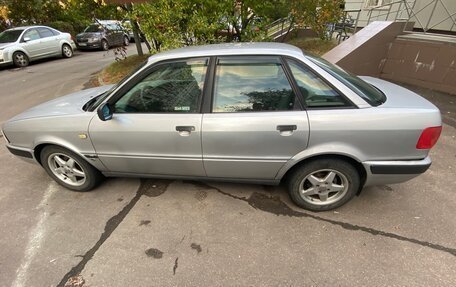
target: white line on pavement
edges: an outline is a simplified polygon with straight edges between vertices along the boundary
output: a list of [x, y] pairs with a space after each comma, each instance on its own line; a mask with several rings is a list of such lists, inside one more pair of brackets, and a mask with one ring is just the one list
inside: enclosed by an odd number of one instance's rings
[[19, 287], [26, 286], [27, 272], [33, 260], [39, 249], [46, 230], [45, 229], [45, 222], [48, 216], [48, 213], [45, 209], [48, 202], [50, 198], [57, 189], [57, 184], [52, 181], [49, 185], [44, 194], [42, 199], [37, 208], [39, 210], [38, 221], [34, 228], [31, 230], [28, 243], [25, 251], [25, 255], [20, 266], [16, 272], [16, 278], [13, 282], [11, 286], [14, 287]]

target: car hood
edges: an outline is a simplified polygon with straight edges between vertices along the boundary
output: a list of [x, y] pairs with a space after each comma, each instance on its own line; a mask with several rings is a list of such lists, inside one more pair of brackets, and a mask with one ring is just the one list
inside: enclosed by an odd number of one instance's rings
[[360, 78], [369, 83], [384, 93], [387, 99], [386, 102], [378, 107], [385, 108], [407, 108], [430, 109], [437, 109], [437, 107], [427, 100], [419, 95], [407, 89], [393, 83], [387, 81], [372, 77], [366, 76], [361, 76]]
[[16, 43], [14, 42], [9, 42], [7, 43], [0, 43], [0, 49], [3, 49], [14, 45]]
[[85, 112], [82, 108], [90, 99], [99, 95], [105, 92], [110, 89], [113, 85], [104, 86], [88, 89], [73, 93], [44, 103], [36, 106], [25, 111], [17, 115], [8, 121], [15, 121], [33, 118], [44, 117], [57, 116], [72, 115]]
[[103, 33], [99, 32], [82, 32], [84, 33], [77, 34], [76, 38], [85, 38], [98, 37]]

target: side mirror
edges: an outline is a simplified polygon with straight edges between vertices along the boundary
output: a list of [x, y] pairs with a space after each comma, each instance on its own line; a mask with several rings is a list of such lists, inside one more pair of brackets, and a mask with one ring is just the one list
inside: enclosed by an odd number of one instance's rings
[[29, 37], [25, 37], [23, 38], [24, 42], [32, 41], [31, 40], [31, 38]]
[[97, 110], [97, 114], [100, 119], [100, 120], [104, 121], [111, 120], [113, 116], [113, 112], [112, 112], [111, 108], [108, 103], [104, 103], [100, 105]]

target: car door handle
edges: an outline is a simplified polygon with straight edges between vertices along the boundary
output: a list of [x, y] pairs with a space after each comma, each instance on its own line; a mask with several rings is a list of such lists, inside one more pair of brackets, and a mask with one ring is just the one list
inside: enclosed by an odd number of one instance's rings
[[295, 125], [278, 125], [277, 128], [278, 131], [280, 132], [291, 131], [289, 132], [296, 130], [297, 128], [297, 126]]
[[176, 131], [181, 132], [186, 132], [191, 133], [189, 132], [195, 131], [195, 127], [193, 126], [176, 126]]

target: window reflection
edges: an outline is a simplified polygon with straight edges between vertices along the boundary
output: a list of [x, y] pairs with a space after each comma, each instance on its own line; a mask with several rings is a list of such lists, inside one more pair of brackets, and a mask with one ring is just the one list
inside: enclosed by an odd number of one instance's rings
[[330, 86], [327, 84], [313, 72], [303, 66], [292, 60], [289, 60], [288, 62], [291, 71], [296, 81], [302, 95], [305, 101], [307, 107], [334, 107], [347, 106], [348, 104], [346, 100], [342, 96]]
[[207, 67], [207, 59], [202, 60], [184, 61], [166, 64], [160, 66], [123, 96], [115, 105], [115, 112], [130, 112], [167, 113], [198, 112], [198, 106], [199, 100], [202, 95], [203, 88]]
[[244, 61], [238, 59], [231, 61], [228, 59], [224, 59], [217, 64], [214, 93], [214, 101], [213, 112], [234, 112], [267, 111], [292, 110], [294, 106], [294, 94], [288, 81], [281, 65], [273, 61], [253, 62], [248, 60]]

